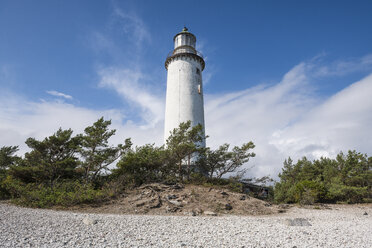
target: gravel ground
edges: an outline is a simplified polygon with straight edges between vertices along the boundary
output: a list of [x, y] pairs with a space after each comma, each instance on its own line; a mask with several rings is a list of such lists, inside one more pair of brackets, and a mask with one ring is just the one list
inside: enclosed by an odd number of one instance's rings
[[[0, 247], [131, 247], [293, 247], [372, 247], [372, 206], [336, 206], [331, 210], [321, 210], [297, 208], [291, 208], [287, 213], [268, 216], [233, 216], [215, 217], [124, 215], [89, 214], [47, 210], [22, 208], [0, 203]], [[296, 221], [296, 218], [303, 218], [302, 220]], [[312, 226], [306, 226], [309, 222]]]

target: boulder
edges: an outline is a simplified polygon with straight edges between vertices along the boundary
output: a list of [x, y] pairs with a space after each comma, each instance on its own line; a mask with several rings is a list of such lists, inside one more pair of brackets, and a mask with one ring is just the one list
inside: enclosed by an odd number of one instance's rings
[[93, 225], [98, 223], [98, 221], [90, 218], [89, 217], [85, 217], [82, 221], [85, 225]]
[[218, 215], [214, 212], [210, 211], [204, 211], [204, 214], [208, 216], [216, 216]]
[[287, 219], [285, 220], [285, 224], [289, 226], [312, 226], [308, 220], [303, 218], [297, 218], [293, 219]]

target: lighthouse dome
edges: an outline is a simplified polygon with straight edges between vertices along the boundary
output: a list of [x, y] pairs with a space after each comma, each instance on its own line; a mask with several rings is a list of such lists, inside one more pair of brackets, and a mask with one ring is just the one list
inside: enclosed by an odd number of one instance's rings
[[196, 38], [192, 33], [191, 34], [185, 26], [182, 31], [174, 36], [174, 49], [176, 49], [179, 47], [183, 46], [187, 46], [191, 47], [195, 49], [196, 39]]

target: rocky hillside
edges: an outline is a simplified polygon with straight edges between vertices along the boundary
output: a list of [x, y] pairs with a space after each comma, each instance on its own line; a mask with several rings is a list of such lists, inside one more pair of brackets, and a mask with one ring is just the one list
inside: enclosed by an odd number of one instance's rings
[[264, 215], [283, 212], [283, 207], [271, 205], [271, 204], [244, 194], [232, 192], [221, 188], [197, 186], [198, 185], [180, 185], [148, 184], [132, 190], [128, 191], [119, 198], [102, 204], [92, 206], [92, 205], [77, 206], [71, 209], [75, 211], [95, 213], [130, 214], [170, 215], [188, 215], [192, 216], [201, 215]]

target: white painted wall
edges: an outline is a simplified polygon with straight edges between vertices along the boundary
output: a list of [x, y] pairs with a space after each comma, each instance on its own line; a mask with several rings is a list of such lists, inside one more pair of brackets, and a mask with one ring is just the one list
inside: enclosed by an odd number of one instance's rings
[[[190, 120], [192, 126], [199, 124], [203, 125], [203, 130], [205, 132], [203, 95], [202, 74], [202, 67], [201, 62], [190, 56], [183, 56], [181, 57], [173, 58], [171, 62], [168, 65], [166, 101], [165, 120], [164, 141], [168, 138], [170, 133], [174, 128], [178, 128], [179, 124]], [[205, 147], [205, 139], [202, 145]], [[198, 92], [200, 87], [200, 93]], [[197, 71], [198, 68], [199, 74]]]

